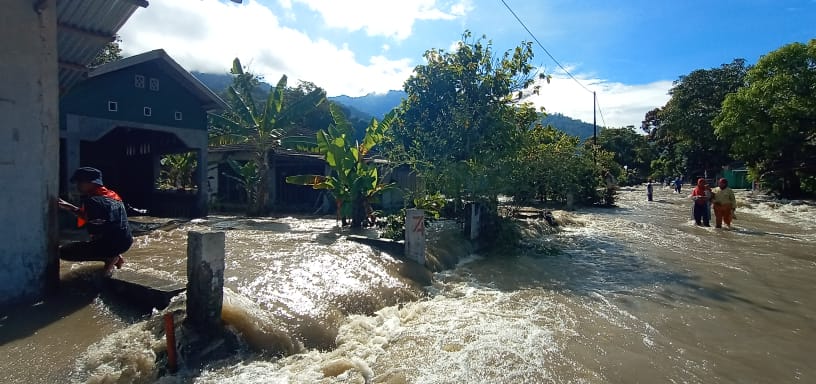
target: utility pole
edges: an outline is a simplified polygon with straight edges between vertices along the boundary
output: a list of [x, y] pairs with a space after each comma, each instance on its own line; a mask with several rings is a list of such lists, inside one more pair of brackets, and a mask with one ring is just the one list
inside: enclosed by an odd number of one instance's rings
[[593, 91], [593, 159], [596, 166], [597, 164], [597, 123], [596, 119], [597, 103], [596, 93], [597, 92]]

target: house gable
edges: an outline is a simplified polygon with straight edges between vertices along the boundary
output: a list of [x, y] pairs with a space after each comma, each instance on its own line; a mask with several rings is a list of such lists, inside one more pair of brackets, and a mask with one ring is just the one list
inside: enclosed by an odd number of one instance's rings
[[61, 114], [72, 114], [116, 120], [183, 128], [206, 130], [206, 112], [196, 96], [171, 76], [154, 60], [92, 78], [78, 85], [61, 100]]

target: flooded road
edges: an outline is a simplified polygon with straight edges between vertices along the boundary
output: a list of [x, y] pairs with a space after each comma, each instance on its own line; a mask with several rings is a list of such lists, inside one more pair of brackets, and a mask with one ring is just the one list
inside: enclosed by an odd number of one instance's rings
[[[424, 289], [421, 274], [407, 270], [403, 263], [369, 247], [344, 240], [331, 220], [272, 219], [268, 220], [211, 219], [142, 237], [128, 254], [129, 268], [181, 279], [184, 273], [184, 232], [191, 229], [227, 229], [227, 286], [238, 298], [231, 306], [240, 317], [261, 311], [266, 315], [249, 317], [274, 323], [264, 328], [292, 341], [292, 355], [281, 359], [251, 353], [238, 362], [209, 368], [198, 377], [163, 378], [161, 382], [232, 383], [735, 383], [816, 382], [816, 294], [816, 206], [753, 200], [742, 193], [734, 231], [692, 226], [689, 200], [661, 189], [652, 203], [646, 202], [644, 188], [620, 191], [617, 209], [590, 209], [565, 215], [574, 222], [553, 235], [531, 233], [518, 253], [464, 257], [457, 268], [436, 274], [434, 283]], [[111, 343], [88, 344], [139, 319], [120, 312], [111, 300], [83, 296], [76, 308], [44, 328], [33, 327], [27, 335], [2, 339], [0, 374], [13, 382], [33, 382], [18, 370], [53, 365], [48, 378], [57, 378], [71, 370], [73, 380], [103, 382], [125, 367]], [[88, 365], [90, 352], [108, 348], [108, 361]], [[451, 252], [464, 245], [444, 237], [435, 243]], [[41, 359], [28, 361], [16, 355], [28, 345]], [[137, 338], [132, 326], [118, 333], [122, 339]], [[73, 354], [77, 365], [53, 358]], [[92, 328], [84, 338], [69, 331]], [[49, 337], [65, 340], [46, 349]]]
[[816, 368], [812, 363], [816, 348], [816, 302], [812, 291], [816, 283], [816, 239], [812, 205], [778, 213], [761, 204], [740, 211], [733, 232], [692, 226], [689, 200], [661, 189], [655, 202], [647, 203], [643, 190], [621, 191], [618, 209], [594, 209], [573, 216], [580, 223], [552, 236], [530, 239], [523, 254], [469, 259], [454, 270], [438, 274], [429, 299], [381, 310], [374, 316], [351, 316], [341, 328], [336, 351], [320, 352], [312, 351], [276, 362], [260, 361], [214, 370], [195, 380], [200, 383], [322, 382], [363, 383], [591, 383], [749, 383], [816, 382]]

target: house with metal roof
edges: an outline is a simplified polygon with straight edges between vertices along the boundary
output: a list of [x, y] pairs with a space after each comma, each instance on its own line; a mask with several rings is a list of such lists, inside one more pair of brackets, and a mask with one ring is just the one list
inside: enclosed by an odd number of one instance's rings
[[[225, 108], [224, 102], [216, 95], [177, 63], [164, 51], [159, 49], [105, 64], [89, 71], [86, 79], [73, 86], [60, 100], [60, 167], [61, 192], [72, 193], [68, 179], [74, 170], [81, 166], [92, 166], [103, 171], [105, 183], [120, 194], [126, 203], [134, 207], [146, 209], [150, 215], [170, 217], [199, 217], [207, 214], [207, 112]], [[169, 189], [159, 185], [163, 157], [167, 155], [192, 153], [197, 165], [192, 175], [192, 185]]]

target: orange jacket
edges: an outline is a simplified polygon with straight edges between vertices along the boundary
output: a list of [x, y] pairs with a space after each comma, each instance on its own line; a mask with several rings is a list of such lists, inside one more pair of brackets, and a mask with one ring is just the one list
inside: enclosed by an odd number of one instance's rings
[[[88, 197], [97, 196], [101, 196], [122, 202], [122, 198], [115, 192], [103, 186], [99, 186], [89, 193]], [[79, 229], [85, 226], [87, 222], [86, 216], [86, 212], [84, 203], [80, 208], [77, 214], [77, 225]]]

